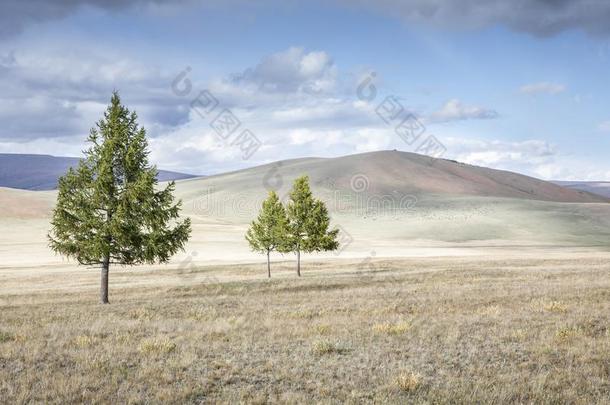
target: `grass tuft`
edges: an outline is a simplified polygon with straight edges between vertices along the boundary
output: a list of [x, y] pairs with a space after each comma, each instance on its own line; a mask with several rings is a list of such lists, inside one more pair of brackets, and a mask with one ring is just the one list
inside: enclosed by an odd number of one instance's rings
[[318, 340], [313, 343], [311, 347], [311, 351], [314, 355], [318, 356], [334, 354], [340, 354], [346, 351], [336, 343], [326, 339]]
[[390, 322], [375, 324], [372, 329], [376, 333], [392, 335], [400, 335], [405, 333], [411, 328], [411, 324], [405, 321], [401, 321], [396, 323], [388, 323]]
[[216, 319], [218, 317], [218, 313], [216, 309], [212, 307], [198, 307], [200, 308], [195, 308], [190, 311], [188, 315], [189, 318], [199, 321], [207, 321]]
[[501, 311], [500, 312], [500, 307], [497, 305], [488, 305], [478, 309], [480, 310], [476, 311], [481, 315], [488, 316], [499, 316]]
[[142, 341], [139, 347], [139, 351], [144, 354], [165, 354], [173, 352], [176, 348], [176, 344], [167, 338], [150, 338]]
[[555, 342], [559, 344], [565, 344], [570, 343], [576, 339], [581, 333], [581, 329], [574, 327], [566, 327], [558, 330], [555, 334]]
[[76, 347], [83, 348], [93, 346], [96, 341], [97, 340], [93, 337], [85, 335], [79, 335], [75, 337], [73, 342]]
[[417, 374], [410, 371], [401, 371], [395, 379], [395, 384], [401, 391], [406, 392], [412, 392], [416, 390], [420, 387], [421, 383], [421, 377]]
[[559, 313], [563, 313], [567, 312], [568, 308], [567, 304], [560, 301], [552, 300], [537, 299], [537, 300], [532, 301], [531, 305], [531, 309], [535, 312], [546, 312]]
[[129, 312], [128, 316], [132, 319], [138, 320], [140, 321], [151, 320], [153, 319], [155, 315], [155, 311], [151, 309], [142, 307], [143, 308], [138, 308]]
[[10, 342], [11, 341], [15, 340], [15, 336], [9, 333], [4, 331], [0, 331], [0, 343]]
[[568, 306], [565, 304], [559, 301], [552, 301], [548, 302], [543, 305], [543, 309], [548, 312], [564, 313], [567, 312]]
[[312, 319], [320, 316], [323, 313], [320, 311], [316, 311], [308, 309], [300, 309], [295, 311], [287, 313], [289, 318], [298, 319]]

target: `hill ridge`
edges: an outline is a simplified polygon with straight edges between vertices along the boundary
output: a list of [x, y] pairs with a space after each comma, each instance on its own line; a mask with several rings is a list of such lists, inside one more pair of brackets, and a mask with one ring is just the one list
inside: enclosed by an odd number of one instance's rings
[[282, 183], [278, 188], [286, 188], [286, 184], [299, 175], [308, 174], [311, 179], [312, 186], [325, 188], [326, 180], [330, 179], [335, 186], [343, 190], [349, 190], [354, 177], [359, 176], [367, 182], [367, 192], [374, 194], [383, 194], [399, 191], [403, 193], [422, 193], [460, 195], [487, 197], [501, 197], [560, 202], [610, 202], [608, 198], [584, 191], [565, 187], [533, 177], [505, 170], [488, 168], [450, 160], [395, 150], [382, 150], [335, 157], [308, 157], [276, 161], [252, 167], [214, 175], [204, 178], [191, 178], [188, 182], [205, 184], [223, 182], [222, 189], [239, 191], [272, 188], [264, 182], [266, 177], [278, 176], [282, 177]]
[[[6, 187], [25, 190], [35, 190], [39, 191], [56, 189], [58, 178], [65, 173], [66, 173], [69, 167], [73, 167], [78, 164], [79, 158], [75, 157], [71, 157], [55, 156], [47, 154], [30, 154], [0, 153], [0, 187]], [[189, 174], [163, 170], [159, 170], [159, 181], [177, 180], [195, 177]]]

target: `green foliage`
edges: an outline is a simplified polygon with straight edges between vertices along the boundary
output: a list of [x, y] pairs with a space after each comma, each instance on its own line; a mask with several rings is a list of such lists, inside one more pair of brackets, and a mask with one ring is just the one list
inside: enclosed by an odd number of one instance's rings
[[262, 253], [268, 253], [275, 250], [281, 250], [287, 234], [287, 228], [288, 222], [284, 208], [276, 193], [271, 191], [267, 199], [263, 202], [261, 210], [256, 220], [252, 222], [245, 236], [252, 250]]
[[145, 263], [166, 262], [186, 244], [190, 234], [190, 219], [180, 220], [179, 215], [181, 202], [175, 202], [173, 197], [174, 185], [173, 181], [162, 190], [157, 189], [157, 168], [149, 164], [145, 129], [137, 124], [137, 115], [121, 105], [119, 95], [115, 92], [103, 117], [90, 132], [88, 139], [90, 147], [84, 151], [85, 156], [76, 169], [71, 169], [60, 179], [57, 203], [53, 213], [52, 228], [49, 234], [50, 246], [57, 253], [74, 258], [81, 264], [93, 264], [112, 263], [127, 265]]
[[270, 278], [269, 257], [270, 252], [275, 250], [282, 253], [293, 252], [297, 254], [297, 273], [300, 277], [300, 252], [329, 251], [336, 250], [339, 246], [337, 239], [339, 229], [329, 230], [330, 218], [325, 204], [320, 200], [314, 198], [310, 189], [308, 176], [304, 176], [295, 180], [286, 210], [283, 206], [276, 193], [272, 191], [264, 203], [257, 219], [253, 221], [245, 236], [254, 251], [267, 254], [268, 274]]
[[330, 218], [325, 204], [320, 200], [314, 198], [309, 185], [309, 179], [306, 175], [295, 180], [288, 204], [286, 210], [289, 222], [288, 233], [286, 241], [282, 246], [282, 251], [298, 252], [331, 251], [336, 250], [339, 246], [337, 239], [339, 230], [335, 229], [329, 230]]

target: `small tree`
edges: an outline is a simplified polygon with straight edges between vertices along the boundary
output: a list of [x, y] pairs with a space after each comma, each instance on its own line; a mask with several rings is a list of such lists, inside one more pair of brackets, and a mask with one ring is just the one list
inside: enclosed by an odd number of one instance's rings
[[289, 196], [290, 198], [286, 210], [289, 222], [288, 229], [288, 237], [282, 247], [282, 251], [287, 251], [294, 252], [297, 256], [297, 274], [300, 278], [300, 255], [301, 251], [305, 252], [324, 251], [331, 251], [336, 250], [339, 246], [337, 239], [338, 229], [329, 230], [330, 220], [326, 206], [322, 201], [314, 198], [310, 189], [308, 176], [303, 176], [296, 179]]
[[75, 169], [71, 168], [59, 181], [57, 204], [54, 210], [49, 237], [51, 250], [62, 255], [74, 258], [82, 265], [101, 265], [101, 286], [100, 299], [103, 304], [108, 304], [108, 277], [110, 264], [129, 265], [145, 263], [166, 262], [186, 244], [190, 233], [190, 219], [179, 220], [180, 202], [174, 202], [173, 192], [175, 187], [173, 181], [163, 189], [157, 190], [157, 168], [149, 164], [145, 129], [137, 125], [137, 116], [121, 104], [119, 95], [115, 92], [103, 117], [90, 132], [87, 142], [91, 145], [84, 153], [84, 157]]
[[270, 265], [270, 253], [275, 250], [281, 250], [287, 234], [287, 226], [288, 222], [285, 210], [275, 191], [270, 191], [267, 199], [263, 202], [262, 207], [257, 219], [251, 223], [251, 225], [247, 232], [245, 237], [253, 251], [267, 254], [267, 261], [268, 277], [271, 278]]

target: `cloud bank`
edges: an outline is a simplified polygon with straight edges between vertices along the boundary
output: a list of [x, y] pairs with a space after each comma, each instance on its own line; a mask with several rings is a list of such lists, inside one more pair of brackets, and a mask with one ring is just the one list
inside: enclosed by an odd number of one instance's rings
[[[363, 8], [383, 13], [392, 17], [396, 16], [409, 23], [425, 24], [448, 29], [480, 29], [497, 25], [505, 26], [515, 31], [527, 33], [538, 36], [551, 36], [567, 30], [581, 30], [595, 36], [606, 36], [610, 34], [610, 2], [603, 0], [465, 0], [461, 1], [449, 0], [334, 0], [338, 5], [351, 8]], [[3, 0], [0, 4], [0, 38], [18, 34], [30, 25], [61, 19], [85, 7], [93, 7], [113, 12], [132, 7], [147, 9], [214, 6], [219, 7], [233, 7], [257, 5], [272, 7], [277, 4], [279, 0], [259, 0], [254, 2], [243, 0], [222, 1], [218, 0], [30, 0]]]
[[433, 25], [437, 27], [452, 29], [480, 29], [498, 25], [505, 26], [515, 31], [524, 32], [538, 36], [548, 36], [572, 29], [582, 30], [590, 34], [607, 36], [610, 32], [610, 2], [603, 0], [466, 0], [461, 1], [447, 0], [339, 0], [343, 4], [377, 10], [386, 14], [400, 16], [405, 22]]

